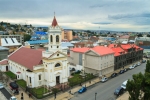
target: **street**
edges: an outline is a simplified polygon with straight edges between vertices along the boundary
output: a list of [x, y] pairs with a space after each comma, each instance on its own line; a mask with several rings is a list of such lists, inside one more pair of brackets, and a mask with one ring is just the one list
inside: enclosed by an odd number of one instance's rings
[[[70, 100], [116, 100], [116, 96], [114, 96], [114, 93], [115, 89], [119, 87], [125, 80], [132, 79], [132, 75], [141, 72], [143, 73], [145, 71], [146, 63], [142, 63], [141, 65], [133, 69], [128, 71], [123, 74], [119, 75], [116, 77], [107, 81], [108, 82], [102, 83], [98, 83], [91, 87], [87, 88], [87, 91], [85, 93], [79, 94], [75, 93], [77, 94]], [[95, 95], [95, 93], [96, 93], [98, 94]], [[95, 97], [96, 96], [96, 99]]]
[[11, 95], [5, 88], [1, 89], [0, 90], [7, 99], [8, 100], [10, 99]]

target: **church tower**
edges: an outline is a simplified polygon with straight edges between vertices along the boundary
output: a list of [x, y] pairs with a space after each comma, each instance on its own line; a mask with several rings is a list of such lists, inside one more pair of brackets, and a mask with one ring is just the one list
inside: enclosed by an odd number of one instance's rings
[[56, 19], [55, 14], [51, 25], [49, 28], [48, 33], [48, 42], [49, 40], [48, 47], [48, 51], [61, 51], [61, 29], [58, 24]]
[[67, 55], [67, 51], [66, 50], [62, 50], [61, 47], [61, 32], [62, 32], [61, 28], [58, 24], [55, 16], [54, 16], [51, 26], [49, 26], [48, 33], [48, 50], [42, 52], [42, 57], [43, 57], [42, 59], [44, 67], [43, 74], [44, 72], [44, 80], [43, 84], [49, 87], [51, 87], [61, 84], [66, 84], [68, 81], [68, 79], [70, 75], [70, 71], [68, 65]]

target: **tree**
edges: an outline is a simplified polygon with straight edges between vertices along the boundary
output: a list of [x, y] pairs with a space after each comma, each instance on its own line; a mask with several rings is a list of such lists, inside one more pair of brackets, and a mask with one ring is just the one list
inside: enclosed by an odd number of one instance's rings
[[150, 37], [150, 34], [147, 34], [147, 37]]
[[28, 34], [24, 34], [24, 42], [27, 41], [29, 41], [31, 37], [32, 36]]
[[143, 35], [141, 33], [136, 36], [140, 37], [143, 37]]
[[145, 74], [145, 78], [144, 91], [144, 100], [150, 100], [150, 95], [149, 97], [150, 91], [150, 61], [148, 60], [146, 65]]
[[150, 62], [148, 59], [146, 66], [145, 72], [143, 75], [142, 73], [136, 74], [133, 75], [133, 80], [128, 80], [127, 85], [127, 92], [128, 90], [130, 97], [129, 95], [129, 100], [150, 100], [150, 95], [149, 97], [150, 91]]
[[76, 34], [72, 29], [73, 36], [77, 35]]
[[129, 100], [140, 100], [140, 98], [143, 92], [141, 92], [142, 87], [143, 89], [144, 75], [141, 73], [137, 74], [134, 74], [133, 76], [133, 80], [128, 80], [127, 87], [127, 91], [129, 92], [130, 96], [129, 95]]

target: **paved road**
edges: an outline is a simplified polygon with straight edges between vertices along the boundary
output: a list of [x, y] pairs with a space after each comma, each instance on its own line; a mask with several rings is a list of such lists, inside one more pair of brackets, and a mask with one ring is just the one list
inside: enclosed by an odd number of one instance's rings
[[0, 90], [7, 99], [8, 100], [10, 99], [11, 95], [5, 88], [1, 89]]
[[132, 75], [141, 72], [143, 73], [144, 72], [146, 63], [144, 63], [134, 69], [130, 70], [127, 72], [112, 79], [111, 79], [104, 83], [100, 83], [96, 84], [93, 86], [88, 88], [88, 89], [85, 93], [81, 94], [74, 95], [76, 96], [71, 99], [72, 100], [95, 100], [95, 92], [96, 94], [97, 92], [96, 98], [97, 98], [96, 100], [116, 100], [116, 98], [113, 93], [114, 93], [114, 90], [121, 85], [124, 81], [128, 79], [132, 79]]

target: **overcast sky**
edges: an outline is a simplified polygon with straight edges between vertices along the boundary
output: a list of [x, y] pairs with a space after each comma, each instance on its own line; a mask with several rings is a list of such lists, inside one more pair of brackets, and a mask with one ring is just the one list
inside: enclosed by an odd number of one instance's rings
[[150, 0], [0, 0], [0, 21], [11, 22], [9, 23], [26, 24], [24, 23], [35, 25], [46, 26], [50, 26], [52, 22], [54, 14], [54, 11], [58, 23], [62, 28], [75, 29], [104, 30], [125, 31], [139, 31], [150, 32]]

